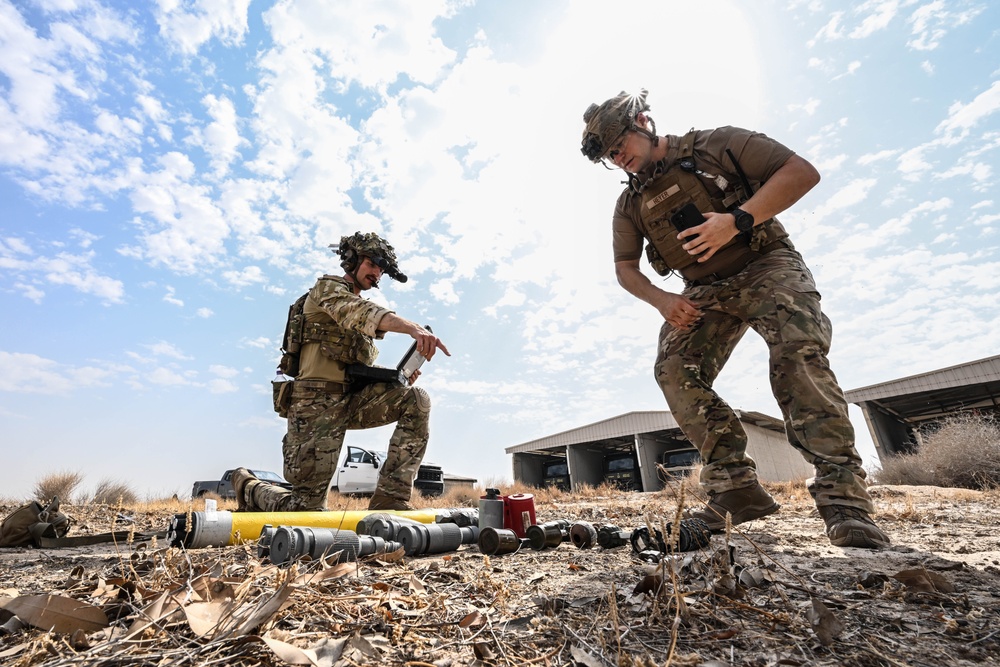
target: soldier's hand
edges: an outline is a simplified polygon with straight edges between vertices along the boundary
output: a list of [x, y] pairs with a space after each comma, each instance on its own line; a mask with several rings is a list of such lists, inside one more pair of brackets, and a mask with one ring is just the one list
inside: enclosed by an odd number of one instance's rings
[[418, 369], [412, 372], [408, 379], [409, 384], [412, 386], [417, 380], [420, 377], [421, 371]]
[[655, 304], [659, 312], [670, 325], [678, 329], [686, 330], [691, 328], [701, 317], [701, 311], [696, 303], [678, 294], [663, 292]]
[[429, 361], [434, 355], [439, 348], [448, 356], [451, 356], [449, 351], [443, 343], [437, 336], [423, 328], [418, 326], [416, 331], [412, 332], [411, 335], [417, 343], [417, 351]]
[[689, 254], [698, 256], [698, 262], [705, 262], [739, 233], [735, 226], [735, 217], [731, 214], [727, 213], [705, 212], [706, 221], [700, 225], [680, 232], [676, 237], [682, 241], [682, 246]]

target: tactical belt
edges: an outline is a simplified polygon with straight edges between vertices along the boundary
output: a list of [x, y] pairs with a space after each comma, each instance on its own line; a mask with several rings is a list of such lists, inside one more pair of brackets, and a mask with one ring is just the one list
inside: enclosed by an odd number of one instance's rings
[[346, 383], [329, 381], [313, 380], [295, 380], [293, 384], [293, 396], [301, 390], [321, 391], [326, 393], [337, 394], [342, 394], [350, 392], [350, 385]]
[[780, 239], [762, 247], [759, 251], [754, 251], [744, 257], [744, 261], [733, 265], [724, 270], [714, 273], [692, 280], [685, 281], [688, 286], [705, 286], [729, 278], [738, 274], [754, 261], [760, 257], [774, 251], [785, 248], [791, 247], [784, 239]]

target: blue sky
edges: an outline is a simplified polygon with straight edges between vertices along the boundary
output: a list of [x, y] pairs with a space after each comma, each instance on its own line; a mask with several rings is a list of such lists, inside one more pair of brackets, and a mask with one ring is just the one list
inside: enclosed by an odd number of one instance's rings
[[[283, 422], [270, 411], [270, 385], [288, 304], [337, 264], [327, 245], [356, 230], [380, 232], [396, 247], [408, 284], [387, 282], [375, 299], [436, 330], [454, 355], [434, 358], [420, 381], [434, 399], [428, 457], [456, 474], [496, 480], [512, 475], [504, 447], [634, 410], [667, 409], [651, 375], [659, 316], [615, 284], [610, 246], [610, 216], [621, 178], [587, 162], [579, 152], [582, 110], [624, 89], [646, 87], [660, 134], [731, 124], [764, 131], [815, 163], [822, 183], [781, 217], [816, 276], [835, 330], [831, 362], [845, 390], [996, 354], [1000, 314], [1000, 199], [995, 186], [1000, 158], [1000, 9], [986, 1], [754, 2], [666, 2], [464, 2], [197, 1], [0, 0], [0, 436], [3, 442], [0, 497], [24, 497], [47, 472], [79, 471], [90, 489], [103, 479], [123, 480], [148, 497], [189, 493], [191, 483], [240, 464], [280, 471]], [[779, 414], [768, 388], [765, 345], [751, 332], [716, 383], [733, 407]], [[390, 428], [349, 433], [349, 442], [384, 449]], [[390, 335], [379, 362], [393, 365], [410, 339]], [[876, 464], [860, 410], [851, 409], [866, 463]]]

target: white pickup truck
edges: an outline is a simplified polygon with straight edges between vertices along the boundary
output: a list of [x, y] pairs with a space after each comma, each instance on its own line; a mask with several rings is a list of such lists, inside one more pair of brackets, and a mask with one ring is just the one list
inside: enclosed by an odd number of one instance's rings
[[[386, 457], [386, 453], [368, 450], [357, 446], [346, 445], [342, 447], [340, 464], [335, 473], [331, 486], [332, 490], [347, 494], [373, 494], [376, 488], [381, 467]], [[442, 467], [426, 461], [421, 464], [413, 486], [424, 495], [440, 495], [444, 491]]]

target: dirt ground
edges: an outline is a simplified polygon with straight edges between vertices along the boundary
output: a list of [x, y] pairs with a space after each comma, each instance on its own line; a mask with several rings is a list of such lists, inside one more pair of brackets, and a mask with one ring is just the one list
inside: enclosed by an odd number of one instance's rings
[[[872, 486], [881, 524], [894, 540], [892, 548], [876, 551], [832, 547], [804, 489], [778, 489], [781, 512], [714, 537], [705, 549], [678, 553], [657, 564], [640, 559], [630, 547], [579, 549], [567, 542], [556, 548], [485, 557], [473, 544], [450, 554], [420, 557], [383, 556], [341, 566], [316, 560], [281, 569], [257, 558], [255, 544], [194, 550], [167, 548], [164, 540], [53, 549], [11, 548], [0, 552], [0, 665], [406, 665], [412, 667], [460, 665], [676, 665], [714, 667], [722, 665], [997, 665], [1000, 652], [1000, 495], [934, 487]], [[613, 523], [625, 529], [672, 520], [677, 502], [667, 491], [536, 505], [537, 519]], [[70, 535], [113, 530], [130, 523], [137, 531], [166, 531], [172, 513], [130, 513], [99, 507], [63, 507], [77, 522]], [[21, 624], [20, 617], [51, 619], [57, 613], [65, 631], [52, 633]], [[10, 605], [25, 609], [12, 619]]]

